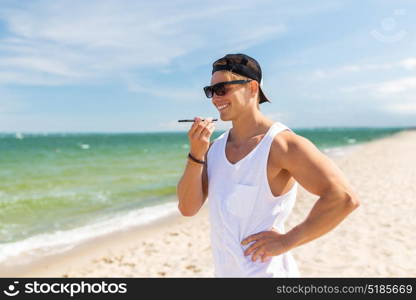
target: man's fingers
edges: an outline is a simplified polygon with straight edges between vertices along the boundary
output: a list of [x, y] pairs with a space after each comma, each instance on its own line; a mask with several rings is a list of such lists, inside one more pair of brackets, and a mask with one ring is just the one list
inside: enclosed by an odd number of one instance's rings
[[263, 245], [266, 241], [264, 240], [259, 240], [253, 244], [248, 248], [244, 251], [244, 255], [246, 256], [251, 254], [254, 251]]
[[201, 121], [201, 123], [200, 121], [198, 125], [197, 123], [197, 126], [194, 131], [193, 136], [194, 139], [199, 137], [206, 126], [206, 121]]
[[270, 256], [265, 253], [261, 256], [261, 261], [264, 262], [269, 261], [271, 258], [271, 256]]
[[195, 116], [194, 121], [189, 131], [189, 136], [192, 137], [201, 119], [200, 117], [196, 117]]
[[254, 234], [247, 237], [240, 243], [243, 245], [245, 245], [250, 242], [255, 241], [259, 239], [263, 236], [265, 232], [260, 232], [255, 234]]
[[257, 258], [258, 258], [264, 254], [264, 250], [263, 247], [258, 247], [260, 248], [257, 248], [252, 256], [252, 260], [253, 262], [257, 260]]
[[205, 128], [204, 127], [203, 133], [206, 137], [207, 136], [211, 135], [214, 130], [215, 127], [213, 123], [208, 124]]
[[[188, 135], [191, 139], [195, 139], [208, 134], [214, 130], [211, 129], [215, 128], [213, 126], [214, 124], [212, 120], [214, 118], [210, 117], [203, 120], [202, 119], [201, 117], [195, 117], [194, 120], [193, 124], [190, 129]], [[206, 131], [209, 130], [208, 132]]]
[[213, 127], [213, 123], [207, 120], [203, 120], [205, 121], [201, 121], [198, 127], [195, 131], [194, 136], [195, 138], [199, 137], [211, 135]]

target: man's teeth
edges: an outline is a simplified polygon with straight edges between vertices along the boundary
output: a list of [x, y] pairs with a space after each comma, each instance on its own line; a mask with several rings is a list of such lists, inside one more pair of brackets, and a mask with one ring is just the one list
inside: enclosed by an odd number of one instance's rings
[[221, 110], [229, 106], [227, 105], [229, 104], [224, 104], [226, 105], [218, 106], [218, 109]]

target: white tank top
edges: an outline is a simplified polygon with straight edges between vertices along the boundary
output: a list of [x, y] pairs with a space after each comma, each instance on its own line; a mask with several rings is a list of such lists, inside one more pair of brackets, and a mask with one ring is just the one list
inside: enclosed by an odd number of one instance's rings
[[215, 273], [215, 277], [299, 277], [299, 272], [295, 261], [290, 252], [275, 256], [265, 262], [258, 259], [254, 263], [251, 259], [252, 255], [244, 256], [244, 251], [252, 244], [241, 246], [241, 241], [249, 235], [274, 228], [284, 233], [284, 222], [290, 213], [295, 203], [297, 191], [297, 181], [288, 192], [283, 195], [274, 197], [270, 189], [267, 177], [267, 164], [270, 148], [274, 137], [283, 130], [292, 130], [279, 122], [275, 122], [254, 149], [247, 155], [235, 164], [230, 163], [226, 157], [225, 148], [230, 129], [215, 139], [207, 154], [208, 194], [209, 215], [211, 227], [211, 244], [213, 253]]

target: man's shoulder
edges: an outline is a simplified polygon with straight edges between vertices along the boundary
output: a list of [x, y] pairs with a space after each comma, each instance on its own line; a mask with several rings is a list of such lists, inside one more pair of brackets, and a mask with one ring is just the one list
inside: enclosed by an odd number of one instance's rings
[[299, 156], [310, 155], [314, 153], [317, 147], [308, 139], [289, 130], [284, 130], [275, 136], [273, 139], [270, 151], [271, 152], [271, 156], [274, 162], [280, 163], [286, 160], [292, 161], [296, 161]]
[[272, 146], [272, 150], [276, 152], [277, 151], [286, 151], [289, 146], [297, 136], [293, 131], [287, 129], [280, 132], [273, 137]]
[[283, 131], [275, 135], [273, 139], [270, 151], [272, 157], [275, 161], [285, 157], [288, 153], [295, 151], [297, 145], [301, 143], [304, 138], [298, 135], [294, 132], [290, 130], [283, 130]]

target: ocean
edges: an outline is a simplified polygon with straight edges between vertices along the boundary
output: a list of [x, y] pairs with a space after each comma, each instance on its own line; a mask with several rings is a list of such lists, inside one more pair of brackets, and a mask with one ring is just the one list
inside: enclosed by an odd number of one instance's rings
[[[0, 264], [9, 262], [18, 256], [21, 263], [25, 263], [24, 256], [28, 259], [37, 255], [55, 254], [70, 249], [79, 243], [96, 236], [148, 223], [168, 215], [177, 209], [176, 186], [183, 172], [189, 147], [187, 132], [161, 132], [157, 133], [65, 133], [44, 134], [24, 133], [0, 133]], [[321, 150], [329, 155], [342, 155], [349, 146], [388, 136], [406, 128], [329, 128], [297, 129], [291, 128], [294, 132], [309, 139]], [[211, 140], [221, 135], [222, 131], [213, 133]]]

